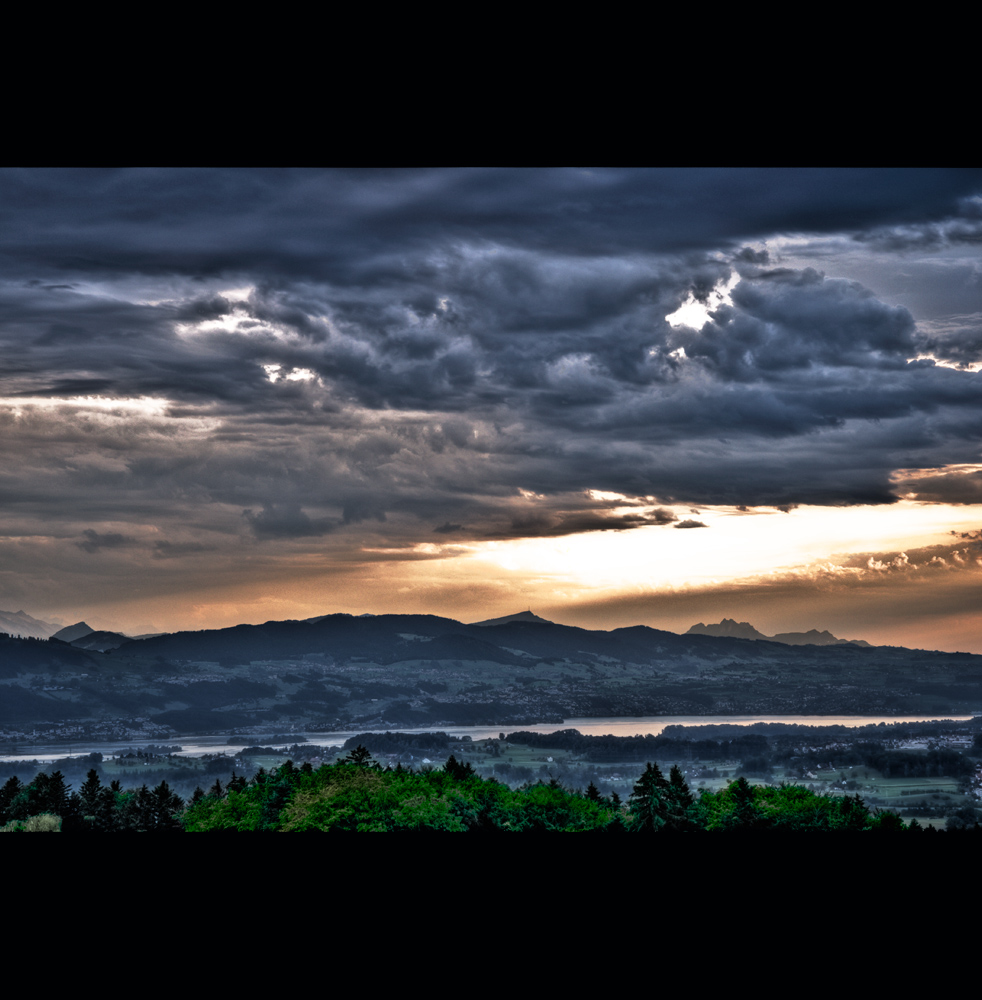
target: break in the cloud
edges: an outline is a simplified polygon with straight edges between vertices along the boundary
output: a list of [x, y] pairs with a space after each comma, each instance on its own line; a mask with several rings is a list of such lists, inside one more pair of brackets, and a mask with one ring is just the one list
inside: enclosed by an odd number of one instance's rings
[[636, 623], [642, 615], [655, 626], [683, 632], [696, 622], [728, 617], [751, 621], [767, 634], [832, 624], [839, 638], [861, 638], [877, 644], [978, 651], [978, 595], [982, 580], [982, 531], [950, 531], [947, 542], [905, 550], [857, 552], [783, 570], [697, 586], [663, 587], [650, 592], [627, 588], [623, 594], [603, 594], [581, 597], [562, 609], [571, 624], [608, 628]]
[[[889, 505], [904, 497], [924, 503], [979, 503], [982, 172], [975, 170], [603, 170], [235, 171], [4, 171], [0, 175], [5, 215], [0, 234], [0, 499], [0, 601], [31, 597], [33, 611], [70, 609], [82, 578], [110, 604], [131, 593], [224, 592], [231, 580], [322, 573], [324, 594], [354, 566], [451, 556], [488, 541], [715, 526], [689, 508]], [[364, 583], [364, 602], [399, 600]]]

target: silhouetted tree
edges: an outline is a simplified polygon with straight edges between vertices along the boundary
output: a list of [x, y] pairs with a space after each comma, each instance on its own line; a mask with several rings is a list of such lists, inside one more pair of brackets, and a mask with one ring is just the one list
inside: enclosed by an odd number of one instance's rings
[[354, 764], [362, 766], [370, 766], [374, 765], [374, 761], [371, 752], [361, 744], [349, 752], [347, 756], [339, 762], [343, 764]]
[[758, 826], [760, 821], [760, 812], [755, 802], [754, 790], [745, 777], [741, 776], [730, 786], [735, 805], [729, 824], [731, 828], [742, 828], [749, 829]]
[[150, 793], [148, 822], [150, 832], [180, 832], [182, 828], [179, 820], [179, 816], [184, 806], [183, 800], [169, 788], [165, 780]]
[[689, 831], [697, 828], [697, 824], [692, 820], [691, 811], [694, 801], [683, 775], [678, 765], [673, 765], [670, 772], [666, 798], [666, 829], [677, 831]]
[[462, 780], [474, 775], [475, 771], [472, 765], [468, 762], [458, 762], [454, 755], [450, 755], [443, 769], [456, 779]]
[[0, 826], [5, 825], [9, 820], [14, 818], [10, 812], [10, 808], [13, 802], [23, 790], [24, 786], [18, 777], [15, 775], [10, 777], [0, 790]]
[[630, 829], [634, 831], [653, 832], [660, 829], [665, 825], [668, 808], [667, 802], [669, 786], [658, 766], [649, 762], [640, 778], [633, 788], [629, 805], [631, 816]]

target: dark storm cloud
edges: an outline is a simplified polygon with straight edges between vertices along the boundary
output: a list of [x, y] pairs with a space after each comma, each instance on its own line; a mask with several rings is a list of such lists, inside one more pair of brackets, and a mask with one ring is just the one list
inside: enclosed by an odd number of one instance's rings
[[675, 522], [676, 518], [671, 511], [660, 508], [649, 512], [620, 514], [595, 512], [586, 510], [574, 512], [553, 511], [513, 516], [509, 529], [489, 531], [489, 535], [496, 538], [519, 537], [556, 537], [583, 532], [602, 531], [622, 531], [650, 525], [661, 526]]
[[0, 329], [0, 345], [6, 357], [4, 395], [45, 395], [58, 396], [96, 394], [119, 396], [160, 395], [177, 398], [249, 400], [250, 390], [263, 381], [263, 373], [255, 361], [251, 343], [243, 342], [239, 352], [227, 352], [224, 357], [208, 356], [199, 344], [189, 344], [177, 334], [176, 324], [186, 312], [198, 313], [193, 300], [187, 306], [125, 302], [99, 291], [60, 290], [50, 295], [37, 287], [0, 286], [0, 313], [5, 318]]
[[228, 299], [220, 295], [213, 295], [203, 298], [192, 299], [183, 303], [175, 312], [175, 319], [186, 321], [215, 320], [234, 313], [235, 307]]
[[948, 472], [919, 475], [915, 472], [897, 476], [894, 480], [896, 489], [909, 499], [924, 502], [938, 502], [956, 504], [982, 504], [982, 469], [960, 469], [956, 468]]
[[198, 543], [172, 543], [165, 540], [154, 542], [152, 553], [153, 559], [172, 559], [181, 558], [188, 555], [195, 555], [205, 552], [214, 551], [215, 546], [209, 546]]
[[744, 247], [734, 254], [734, 260], [745, 263], [763, 265], [769, 263], [770, 259], [769, 252], [765, 249], [757, 250], [751, 247]]
[[836, 169], [750, 170], [571, 170], [235, 170], [12, 170], [0, 176], [4, 223], [0, 237], [0, 252], [29, 273], [32, 268], [72, 274], [181, 274], [266, 273], [277, 277], [382, 281], [404, 271], [405, 254], [475, 239], [541, 250], [551, 247], [589, 255], [716, 248], [723, 242], [778, 232], [863, 231], [892, 226], [932, 223], [971, 207], [979, 186], [979, 171], [969, 169], [893, 170]]
[[945, 322], [933, 322], [921, 336], [918, 345], [921, 351], [938, 359], [963, 367], [976, 364], [982, 360], [982, 311], [973, 315], [959, 315], [951, 317]]
[[982, 198], [962, 199], [959, 205], [958, 218], [947, 219], [943, 221], [901, 226], [887, 226], [875, 229], [871, 232], [854, 234], [854, 239], [878, 250], [892, 252], [901, 252], [915, 250], [931, 250], [952, 245], [982, 243]]
[[[893, 473], [977, 461], [982, 412], [981, 376], [963, 368], [982, 356], [977, 316], [919, 326], [912, 313], [852, 280], [782, 263], [780, 248], [747, 245], [786, 233], [841, 234], [850, 245], [894, 252], [886, 235], [943, 230], [945, 245], [967, 246], [982, 180], [980, 171], [845, 171], [424, 170], [418, 171], [0, 171], [0, 338], [7, 408], [0, 407], [0, 493], [6, 510], [59, 523], [87, 554], [110, 547], [119, 522], [140, 521], [169, 538], [141, 543], [158, 561], [209, 549], [217, 536], [267, 543], [344, 536], [403, 545], [444, 533], [486, 539], [702, 523], [678, 520], [664, 504], [890, 503], [902, 493]], [[951, 482], [919, 480], [918, 497], [975, 496], [976, 481], [953, 472]], [[60, 401], [77, 395], [160, 402], [110, 414]], [[710, 311], [697, 330], [665, 320], [691, 297]], [[611, 503], [587, 495], [592, 489], [643, 499]]]
[[823, 367], [899, 368], [914, 351], [914, 320], [906, 309], [891, 308], [878, 301], [870, 292], [853, 282], [829, 279], [810, 268], [800, 272], [784, 271], [761, 272], [755, 279], [741, 281], [732, 292], [733, 306], [720, 306], [709, 323], [694, 335], [681, 335], [677, 339], [689, 357], [703, 359], [727, 379], [756, 379], [771, 373], [806, 369], [813, 372]]
[[86, 529], [83, 533], [86, 537], [86, 541], [76, 543], [77, 547], [89, 553], [96, 553], [104, 549], [115, 549], [135, 547], [140, 544], [137, 540], [118, 533], [110, 533], [100, 534], [92, 529]]
[[260, 539], [269, 538], [290, 538], [322, 536], [336, 529], [338, 523], [325, 519], [313, 519], [296, 504], [287, 503], [280, 505], [271, 503], [265, 505], [259, 513], [249, 509], [243, 511], [243, 516], [249, 523], [255, 536]]

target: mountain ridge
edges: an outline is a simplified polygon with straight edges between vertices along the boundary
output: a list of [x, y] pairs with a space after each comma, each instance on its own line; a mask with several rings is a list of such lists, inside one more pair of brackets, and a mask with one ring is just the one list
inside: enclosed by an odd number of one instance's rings
[[24, 611], [13, 612], [0, 611], [0, 630], [9, 634], [35, 638], [50, 638], [59, 630], [60, 626], [50, 622], [32, 617]]
[[536, 615], [529, 610], [502, 617], [469, 623], [473, 626], [485, 627], [518, 622], [531, 622], [545, 624], [555, 624], [555, 623]]
[[242, 727], [294, 725], [319, 732], [355, 727], [427, 727], [559, 723], [579, 717], [878, 714], [899, 715], [982, 711], [982, 656], [844, 644], [799, 646], [735, 637], [675, 633], [638, 625], [604, 631], [550, 623], [525, 611], [489, 627], [432, 615], [327, 616], [168, 634], [128, 641], [108, 652], [87, 651], [55, 639], [44, 642], [0, 636], [0, 734], [13, 741], [63, 725], [65, 734], [125, 717], [124, 727], [151, 726], [174, 732], [205, 732]]
[[847, 645], [869, 647], [873, 645], [864, 640], [856, 639], [850, 640], [838, 638], [827, 630], [820, 631], [813, 628], [806, 632], [793, 632], [779, 633], [772, 636], [765, 635], [748, 622], [737, 622], [733, 619], [724, 618], [719, 624], [707, 625], [701, 622], [690, 627], [685, 635], [707, 635], [717, 637], [742, 638], [757, 641], [778, 642], [787, 645]]

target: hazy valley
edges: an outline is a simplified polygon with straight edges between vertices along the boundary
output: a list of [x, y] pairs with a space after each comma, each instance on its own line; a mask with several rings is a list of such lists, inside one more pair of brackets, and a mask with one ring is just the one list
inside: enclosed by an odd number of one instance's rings
[[0, 637], [0, 734], [7, 743], [64, 738], [154, 737], [211, 732], [333, 731], [348, 728], [430, 728], [453, 725], [521, 725], [562, 721], [570, 717], [883, 714], [948, 716], [982, 711], [982, 656], [855, 644], [798, 645], [724, 635], [678, 634], [641, 626], [603, 631], [557, 625], [525, 612], [487, 623], [467, 624], [433, 615], [321, 616], [304, 621], [274, 621], [225, 629], [165, 634], [136, 639], [73, 627], [61, 630], [74, 640]]

